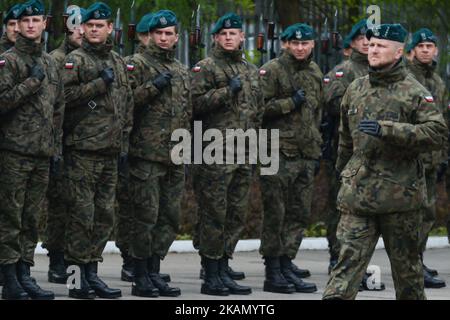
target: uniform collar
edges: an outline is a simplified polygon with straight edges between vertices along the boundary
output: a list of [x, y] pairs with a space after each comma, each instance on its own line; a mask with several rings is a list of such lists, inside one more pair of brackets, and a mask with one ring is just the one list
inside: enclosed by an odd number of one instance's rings
[[14, 43], [10, 41], [5, 32], [1, 38], [0, 39], [0, 47], [2, 47], [6, 50], [5, 51], [10, 49], [10, 48], [14, 47]]
[[311, 63], [313, 59], [313, 55], [311, 52], [311, 54], [307, 59], [303, 60], [299, 60], [294, 57], [289, 51], [290, 50], [284, 50], [280, 57], [280, 61], [285, 64], [290, 67], [288, 68], [293, 68], [296, 70], [302, 70], [308, 68]]
[[42, 40], [41, 43], [37, 43], [33, 40], [26, 38], [20, 34], [19, 33], [16, 41], [15, 46], [15, 47], [19, 52], [33, 56], [38, 57], [42, 56], [42, 54], [44, 50], [44, 43]]
[[377, 70], [369, 67], [369, 79], [371, 84], [375, 86], [386, 86], [386, 85], [401, 81], [407, 76], [404, 60], [400, 59], [394, 66], [388, 69]]
[[84, 38], [82, 44], [82, 48], [86, 51], [93, 54], [94, 55], [100, 57], [105, 57], [109, 55], [113, 48], [113, 42], [111, 37], [108, 37], [106, 43], [100, 44], [93, 44], [89, 42]]
[[437, 66], [437, 64], [434, 60], [432, 63], [433, 64], [426, 64], [422, 63], [416, 58], [414, 58], [411, 64], [411, 67], [419, 72], [427, 78], [431, 77], [435, 71]]
[[212, 49], [212, 56], [218, 59], [227, 61], [232, 62], [241, 62], [243, 59], [243, 51], [244, 50], [240, 49], [233, 51], [229, 51], [225, 50], [220, 46], [216, 44], [215, 44], [213, 48]]
[[151, 40], [148, 46], [144, 48], [144, 53], [152, 58], [155, 58], [161, 61], [169, 62], [173, 62], [175, 59], [175, 49], [167, 50], [168, 49], [163, 49], [158, 46]]
[[64, 49], [65, 54], [68, 54], [77, 49], [79, 47], [71, 42], [70, 41], [68, 36], [67, 35], [63, 43]]
[[367, 54], [363, 54], [356, 50], [353, 50], [351, 56], [350, 55], [350, 60], [359, 64], [363, 64], [364, 65], [369, 66], [368, 57], [368, 55]]

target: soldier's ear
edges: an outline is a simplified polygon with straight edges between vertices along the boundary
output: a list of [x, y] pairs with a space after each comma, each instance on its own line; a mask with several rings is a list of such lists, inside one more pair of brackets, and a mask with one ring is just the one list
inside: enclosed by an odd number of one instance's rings
[[112, 34], [113, 30], [113, 24], [112, 22], [108, 22], [107, 26], [108, 30], [108, 33], [109, 35]]
[[435, 54], [434, 56], [436, 59], [439, 55], [439, 49], [437, 45], [436, 45], [435, 50]]

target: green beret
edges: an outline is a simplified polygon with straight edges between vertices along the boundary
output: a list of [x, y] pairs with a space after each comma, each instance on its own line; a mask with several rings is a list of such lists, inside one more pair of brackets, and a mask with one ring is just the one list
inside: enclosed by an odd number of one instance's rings
[[4, 23], [7, 24], [9, 20], [17, 20], [18, 18], [18, 16], [21, 11], [21, 4], [16, 4], [12, 6], [6, 14], [5, 18], [4, 19]]
[[352, 40], [349, 36], [346, 36], [343, 41], [343, 47], [344, 49], [348, 49], [351, 48], [351, 44]]
[[376, 26], [371, 29], [367, 30], [366, 36], [369, 40], [373, 37], [381, 39], [399, 42], [404, 43], [408, 34], [405, 28], [400, 24], [381, 24], [383, 25]]
[[220, 17], [214, 26], [212, 32], [211, 30], [211, 34], [215, 34], [219, 33], [222, 29], [242, 29], [242, 18], [237, 15], [233, 13], [228, 13], [221, 17]]
[[350, 42], [360, 35], [366, 35], [366, 34], [368, 30], [367, 23], [367, 19], [364, 19], [360, 21], [353, 26], [350, 32], [347, 36], [349, 38]]
[[98, 2], [93, 4], [87, 9], [82, 22], [84, 23], [92, 19], [97, 20], [106, 20], [110, 19], [112, 15], [112, 11], [110, 7], [106, 4], [102, 2]]
[[174, 26], [177, 26], [178, 22], [177, 18], [174, 12], [169, 10], [161, 10], [154, 14], [149, 23], [148, 27], [148, 31], [151, 31], [155, 29], [161, 29]]
[[25, 16], [40, 16], [45, 15], [45, 7], [43, 3], [39, 0], [31, 0], [21, 5], [20, 10], [17, 16], [19, 19]]
[[437, 42], [437, 38], [433, 33], [432, 31], [426, 28], [422, 28], [417, 31], [413, 34], [412, 39], [410, 46], [411, 46], [411, 50], [415, 48], [419, 43], [426, 42], [432, 42], [436, 44]]
[[281, 35], [280, 37], [282, 41], [287, 42], [285, 41], [298, 40], [306, 41], [309, 40], [314, 40], [315, 36], [314, 30], [308, 25], [302, 23], [299, 23], [292, 25], [285, 29]]
[[149, 13], [145, 15], [144, 15], [141, 19], [137, 25], [136, 30], [139, 33], [145, 33], [149, 32], [149, 29], [150, 23], [154, 15], [153, 13]]

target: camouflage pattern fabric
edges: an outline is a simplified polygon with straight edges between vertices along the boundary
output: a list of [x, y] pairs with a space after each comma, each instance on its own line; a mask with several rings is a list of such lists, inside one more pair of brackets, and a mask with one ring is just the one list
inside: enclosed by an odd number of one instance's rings
[[327, 233], [331, 259], [336, 260], [340, 250], [336, 235], [340, 214], [336, 206], [336, 200], [340, 185], [336, 175], [336, 171], [335, 167], [336, 163], [339, 136], [340, 110], [341, 101], [349, 85], [357, 78], [367, 75], [369, 71], [368, 56], [354, 50], [349, 59], [338, 65], [324, 77], [324, 93], [325, 111], [334, 124], [334, 131], [332, 134], [331, 155], [331, 159], [325, 161], [324, 168], [325, 168], [328, 185], [328, 202], [326, 219]]
[[6, 32], [1, 36], [0, 41], [0, 54], [1, 54], [5, 52], [13, 47], [14, 47], [14, 43], [10, 41], [7, 37]]
[[424, 283], [422, 265], [419, 256], [419, 230], [422, 216], [420, 211], [394, 213], [377, 216], [362, 216], [349, 213], [342, 213], [337, 234], [342, 247], [337, 265], [333, 269], [330, 279], [324, 291], [323, 299], [339, 299], [350, 300], [355, 299], [361, 282], [369, 264], [380, 235], [382, 236], [391, 265], [396, 295], [398, 300], [425, 300]]
[[304, 231], [308, 226], [310, 222], [312, 197], [314, 182], [314, 169], [315, 165], [314, 161], [302, 159], [301, 157], [287, 157], [281, 154], [280, 159], [280, 166], [278, 174], [273, 176], [260, 176], [262, 194], [264, 209], [264, 213], [260, 252], [262, 256], [270, 257], [287, 256], [291, 259], [295, 259], [303, 237]]
[[[185, 129], [190, 130], [190, 124], [192, 113], [189, 77], [187, 69], [175, 57], [175, 50], [165, 50], [160, 48], [151, 40], [149, 46], [127, 59], [128, 73], [133, 91], [135, 106], [135, 122], [130, 141], [130, 178], [129, 187], [130, 197], [133, 209], [131, 254], [137, 258], [144, 259], [156, 255], [163, 259], [167, 254], [172, 243], [176, 238], [178, 230], [181, 211], [180, 203], [184, 189], [184, 165], [176, 166], [171, 163], [170, 152], [176, 143], [171, 141], [171, 134], [178, 129]], [[172, 77], [170, 86], [160, 90], [153, 85], [153, 80], [164, 72], [170, 72]]]
[[[312, 57], [302, 61], [296, 60], [289, 51], [284, 51], [280, 58], [271, 61], [262, 67], [260, 71], [261, 85], [265, 101], [265, 110], [263, 124], [263, 129], [280, 129], [280, 168], [278, 174], [271, 176], [261, 176], [261, 188], [264, 206], [263, 228], [261, 237], [262, 241], [260, 251], [263, 256], [276, 256], [287, 255], [294, 260], [302, 240], [304, 230], [308, 225], [311, 214], [311, 206], [313, 187], [315, 162], [320, 158], [322, 141], [319, 131], [319, 127], [321, 122], [323, 101], [322, 83], [323, 75], [317, 65], [312, 61]], [[292, 96], [301, 87], [306, 93], [306, 104], [297, 109], [293, 103]]]
[[132, 237], [132, 206], [129, 191], [129, 164], [127, 164], [124, 172], [119, 172], [118, 178], [118, 182], [116, 190], [116, 201], [115, 208], [114, 231], [116, 246], [120, 249], [121, 253], [129, 254], [131, 245]]
[[[216, 45], [212, 49], [210, 56], [198, 63], [192, 70], [192, 95], [195, 120], [202, 121], [203, 130], [219, 129], [226, 138], [226, 129], [258, 129], [261, 125], [262, 117], [263, 99], [259, 84], [257, 68], [244, 59], [242, 50], [229, 52]], [[219, 259], [223, 257], [232, 258], [234, 250], [243, 230], [248, 209], [249, 188], [251, 183], [252, 173], [250, 165], [197, 165], [192, 169], [194, 177], [194, 186], [198, 204], [197, 243], [200, 255], [213, 259]], [[243, 89], [235, 95], [231, 92], [229, 82], [239, 75]], [[224, 150], [227, 150], [226, 145], [224, 140]]]

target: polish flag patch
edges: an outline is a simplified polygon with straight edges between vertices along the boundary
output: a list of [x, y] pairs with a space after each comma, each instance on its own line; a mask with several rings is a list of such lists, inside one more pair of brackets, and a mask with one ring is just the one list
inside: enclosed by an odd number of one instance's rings
[[431, 96], [426, 96], [424, 97], [427, 102], [432, 103], [434, 102], [434, 98]]
[[329, 84], [330, 82], [331, 81], [329, 77], [325, 77], [327, 78], [324, 78], [324, 82], [325, 84]]
[[0, 67], [2, 67], [6, 65], [6, 60], [0, 60]]
[[127, 64], [127, 70], [130, 71], [134, 71], [135, 70], [135, 66], [130, 64]]
[[196, 66], [193, 68], [193, 72], [197, 73], [201, 71], [201, 67], [200, 66]]
[[265, 76], [267, 73], [267, 71], [263, 69], [262, 68], [259, 72], [260, 76]]
[[344, 72], [340, 71], [338, 72], [336, 72], [336, 77], [338, 78], [342, 78], [344, 76]]
[[70, 70], [74, 68], [74, 63], [69, 62], [65, 64], [65, 69], [69, 69]]

